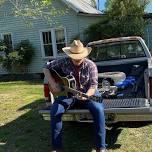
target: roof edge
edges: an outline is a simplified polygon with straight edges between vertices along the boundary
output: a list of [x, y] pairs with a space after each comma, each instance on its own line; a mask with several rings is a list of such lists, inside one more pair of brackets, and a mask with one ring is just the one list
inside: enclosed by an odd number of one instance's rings
[[71, 4], [69, 3], [65, 0], [62, 0], [62, 2], [66, 4], [66, 5], [72, 9], [77, 13], [79, 13], [79, 10], [75, 7], [73, 5], [69, 5]]
[[[73, 10], [77, 13], [82, 14], [90, 14], [92, 16], [93, 15], [94, 16], [98, 15], [97, 16], [101, 14], [103, 13], [99, 10], [95, 8], [94, 9], [97, 11], [99, 11], [99, 13], [87, 13], [83, 12], [83, 10], [76, 7], [66, 0], [61, 0], [61, 1]], [[93, 8], [94, 7], [90, 6], [91, 7]]]
[[92, 14], [88, 13], [78, 12], [78, 15], [83, 16], [95, 16], [100, 17], [101, 16], [105, 16], [105, 14]]

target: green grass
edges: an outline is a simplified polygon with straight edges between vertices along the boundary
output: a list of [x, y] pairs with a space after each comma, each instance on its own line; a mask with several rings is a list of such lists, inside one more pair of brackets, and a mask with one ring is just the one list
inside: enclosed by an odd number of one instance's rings
[[[49, 122], [42, 119], [41, 115], [38, 114], [38, 110], [44, 107], [43, 94], [43, 90], [42, 81], [39, 82], [35, 81], [14, 81], [10, 82], [0, 82], [0, 152], [48, 152], [51, 150], [50, 139], [50, 126]], [[152, 123], [140, 123], [132, 123], [119, 126], [111, 129], [107, 129], [107, 136], [108, 152], [152, 152]], [[63, 131], [63, 138], [64, 152], [95, 152], [94, 145], [94, 129], [93, 124], [89, 123], [72, 123], [64, 122]]]

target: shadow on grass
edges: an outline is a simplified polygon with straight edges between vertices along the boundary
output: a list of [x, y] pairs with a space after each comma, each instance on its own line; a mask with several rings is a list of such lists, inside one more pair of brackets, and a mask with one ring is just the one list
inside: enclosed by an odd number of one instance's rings
[[[32, 103], [22, 107], [22, 108], [18, 109], [18, 112], [25, 110], [28, 112], [24, 114], [16, 119], [5, 125], [1, 125], [0, 130], [0, 152], [50, 152], [51, 148], [50, 139], [50, 125], [49, 121], [44, 121], [42, 117], [40, 116], [38, 112], [44, 105], [42, 98], [41, 100], [37, 100]], [[63, 138], [64, 152], [91, 152], [95, 145], [94, 140], [95, 142], [94, 131], [94, 125], [91, 123], [76, 123], [64, 122], [63, 125]], [[108, 149], [119, 149], [121, 145], [117, 144], [116, 145], [117, 138], [121, 132], [122, 129], [119, 128], [119, 126], [116, 126], [111, 129], [107, 129], [107, 139]]]
[[36, 85], [43, 84], [43, 77], [40, 77], [40, 73], [39, 75], [37, 74], [38, 75], [34, 74], [11, 74], [9, 75], [4, 75], [0, 76], [0, 82], [8, 82], [15, 83], [19, 81], [22, 81], [27, 84], [32, 84]]
[[116, 144], [117, 140], [118, 137], [122, 130], [123, 129], [118, 128], [120, 127], [115, 126], [110, 129], [107, 129], [106, 132], [106, 137], [107, 149], [114, 149], [112, 150], [117, 149], [118, 149], [122, 146], [120, 144]]
[[[7, 124], [1, 125], [0, 130], [0, 152], [50, 152], [51, 148], [50, 135], [50, 125], [49, 121], [44, 121], [42, 117], [38, 112], [40, 109], [44, 107], [44, 103], [42, 99], [38, 100], [37, 100], [32, 103], [27, 105], [20, 108], [17, 112], [25, 111], [26, 110], [28, 112]], [[93, 123], [76, 123], [64, 122], [63, 125], [63, 139], [64, 151], [67, 152], [91, 152], [95, 146], [94, 127]], [[111, 138], [111, 133], [110, 135], [109, 130], [107, 134], [108, 139]], [[109, 143], [111, 144], [111, 148], [113, 149], [113, 144]], [[117, 136], [116, 132], [115, 135]], [[113, 141], [115, 141], [114, 138]]]
[[4, 85], [5, 83], [5, 87], [6, 86], [11, 84], [12, 86], [13, 84], [20, 85], [20, 84], [23, 85], [43, 85], [43, 80], [39, 79], [33, 79], [29, 80], [22, 80], [10, 81], [12, 80], [4, 81], [0, 81], [0, 83]]
[[[41, 116], [38, 112], [43, 106], [44, 108], [44, 103], [42, 99], [41, 100], [37, 100], [32, 103], [22, 107], [17, 111], [20, 112], [27, 109], [27, 113], [24, 114], [16, 119], [5, 125], [1, 125], [0, 130], [0, 152], [50, 152], [51, 148], [50, 139], [50, 126], [49, 121], [44, 121]], [[72, 123], [65, 122], [64, 124], [63, 131], [63, 139], [64, 151], [67, 152], [87, 152], [91, 152], [92, 150], [94, 138], [92, 132], [93, 128], [92, 124]]]
[[119, 122], [115, 124], [111, 125], [111, 127], [108, 127], [111, 129], [107, 129], [106, 132], [107, 136], [106, 137], [107, 145], [108, 145], [107, 149], [118, 149], [122, 146], [120, 144], [116, 144], [117, 139], [119, 135], [123, 129], [124, 128], [138, 128], [146, 126], [151, 124], [151, 122], [140, 122], [136, 121], [138, 122]]
[[24, 73], [20, 74], [8, 74], [0, 75], [0, 82], [16, 81], [23, 81], [28, 80], [26, 81], [30, 80], [28, 81], [33, 80], [43, 80], [44, 76], [42, 73], [37, 74], [33, 74]]
[[146, 122], [142, 121], [144, 122], [141, 121], [131, 122], [132, 121], [128, 122], [119, 123], [119, 127], [124, 128], [138, 128], [146, 126], [152, 124], [152, 122], [150, 121], [144, 121]]
[[[49, 121], [44, 121], [41, 116], [38, 112], [40, 109], [44, 107], [44, 103], [42, 99], [41, 100], [37, 100], [32, 103], [22, 107], [17, 111], [20, 112], [26, 110], [27, 110], [27, 113], [26, 113], [14, 120], [7, 124], [0, 127], [0, 152], [49, 152], [51, 151], [50, 132], [50, 125]], [[92, 124], [80, 123], [74, 123], [64, 122], [63, 125], [63, 139], [64, 151], [67, 152], [87, 152], [91, 152], [92, 150], [94, 138]]]
[[50, 129], [49, 122], [43, 120], [41, 116], [38, 114], [38, 110], [42, 105], [43, 107], [43, 100], [36, 100], [38, 101], [34, 101], [33, 103], [21, 108], [21, 109], [18, 110], [25, 110], [29, 111], [25, 114], [24, 114], [13, 121], [12, 121], [9, 123], [0, 127], [0, 142], [4, 144], [0, 144], [0, 151], [3, 152], [45, 152], [50, 151], [50, 138], [49, 140], [50, 133]]

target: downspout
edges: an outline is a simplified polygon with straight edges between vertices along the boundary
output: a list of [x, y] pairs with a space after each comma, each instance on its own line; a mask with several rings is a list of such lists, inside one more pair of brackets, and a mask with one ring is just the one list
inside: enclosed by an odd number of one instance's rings
[[149, 43], [150, 45], [149, 40], [149, 30], [148, 25], [146, 29], [147, 33], [147, 45], [150, 50], [149, 46], [150, 48]]

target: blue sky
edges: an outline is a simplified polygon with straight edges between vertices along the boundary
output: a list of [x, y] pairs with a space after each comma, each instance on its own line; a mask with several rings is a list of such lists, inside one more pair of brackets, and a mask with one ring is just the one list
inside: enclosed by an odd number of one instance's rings
[[[107, 0], [99, 0], [100, 7], [99, 5], [100, 10], [104, 10], [105, 1]], [[152, 13], [152, 2], [151, 2], [147, 9], [147, 13], [148, 12]]]

